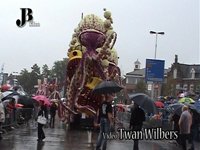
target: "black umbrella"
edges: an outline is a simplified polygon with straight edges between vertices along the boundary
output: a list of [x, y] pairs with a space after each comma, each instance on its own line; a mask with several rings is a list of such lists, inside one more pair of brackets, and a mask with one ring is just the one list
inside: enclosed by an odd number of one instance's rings
[[27, 96], [24, 96], [20, 95], [17, 102], [19, 104], [25, 105], [22, 107], [27, 108], [33, 108], [34, 107], [34, 103], [35, 99], [34, 101], [31, 97]]
[[185, 105], [181, 103], [176, 103], [174, 104], [170, 104], [167, 108], [168, 111], [172, 113], [174, 113], [180, 116], [182, 112], [182, 107]]
[[129, 98], [146, 111], [146, 112], [156, 114], [158, 113], [158, 111], [153, 100], [147, 95], [143, 93], [139, 93], [135, 94], [129, 95]]
[[200, 115], [200, 111], [199, 110], [196, 106], [197, 105], [191, 104], [187, 104], [185, 105], [189, 107], [189, 109], [193, 112], [191, 113], [195, 113], [199, 115]]
[[189, 104], [192, 105], [192, 109], [195, 109], [200, 115], [200, 101], [199, 100], [197, 101], [193, 104]]
[[93, 89], [93, 93], [98, 94], [108, 94], [120, 92], [123, 88], [124, 87], [122, 87], [115, 82], [116, 81], [110, 81], [107, 80], [103, 81], [99, 84]]

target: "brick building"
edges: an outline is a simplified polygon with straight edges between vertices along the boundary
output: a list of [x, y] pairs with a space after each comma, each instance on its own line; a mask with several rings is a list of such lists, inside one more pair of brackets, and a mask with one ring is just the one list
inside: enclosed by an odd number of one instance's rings
[[175, 55], [175, 60], [171, 67], [171, 68], [167, 75], [167, 85], [168, 93], [171, 95], [176, 96], [179, 92], [186, 91], [190, 92], [191, 93], [199, 92], [200, 90], [200, 64], [191, 64], [193, 65], [187, 64], [182, 64], [178, 62], [178, 57], [179, 56]]

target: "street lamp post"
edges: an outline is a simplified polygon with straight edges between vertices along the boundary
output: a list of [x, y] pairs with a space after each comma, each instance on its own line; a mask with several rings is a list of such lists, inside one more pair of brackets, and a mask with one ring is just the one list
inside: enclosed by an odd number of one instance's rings
[[155, 48], [155, 53], [154, 57], [156, 60], [157, 47], [157, 40], [158, 34], [162, 35], [166, 34], [164, 32], [160, 32], [150, 31], [150, 34], [155, 34], [156, 35]]
[[[154, 59], [156, 59], [157, 49], [157, 40], [158, 34], [162, 35], [166, 34], [164, 32], [160, 32], [150, 31], [150, 34], [155, 34], [156, 36], [155, 46], [155, 50]], [[156, 83], [152, 82], [151, 87], [152, 88], [151, 93], [151, 97], [153, 100], [155, 96], [155, 92], [154, 90], [155, 86], [154, 88], [155, 84]], [[157, 88], [157, 90], [158, 90], [158, 89]]]

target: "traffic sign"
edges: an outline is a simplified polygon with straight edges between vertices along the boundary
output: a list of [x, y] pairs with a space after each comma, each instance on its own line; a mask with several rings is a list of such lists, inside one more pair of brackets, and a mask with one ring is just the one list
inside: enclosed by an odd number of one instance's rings
[[159, 82], [163, 82], [164, 78], [164, 65], [165, 61], [164, 60], [150, 59], [146, 59], [146, 67], [145, 74], [145, 78], [148, 83], [148, 81]]

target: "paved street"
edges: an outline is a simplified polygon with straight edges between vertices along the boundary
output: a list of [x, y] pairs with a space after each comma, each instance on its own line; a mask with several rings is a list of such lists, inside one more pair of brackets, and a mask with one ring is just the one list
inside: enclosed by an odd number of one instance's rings
[[[6, 134], [4, 134], [4, 138], [0, 143], [0, 150], [80, 150], [94, 150], [96, 140], [97, 136], [97, 133], [94, 133], [92, 137], [92, 143], [88, 143], [87, 132], [88, 131], [79, 131], [75, 130], [71, 131], [67, 131], [64, 129], [64, 125], [60, 122], [58, 123], [57, 123], [55, 128], [45, 128], [46, 139], [42, 142], [37, 142], [37, 129], [32, 124], [28, 127], [24, 125], [11, 131]], [[147, 140], [149, 141], [141, 141], [139, 147], [140, 145], [140, 150], [179, 150], [180, 148], [174, 144], [169, 141], [153, 141]], [[128, 140], [126, 141], [114, 140], [110, 140], [108, 143], [108, 150], [132, 150], [133, 144], [133, 142]]]

